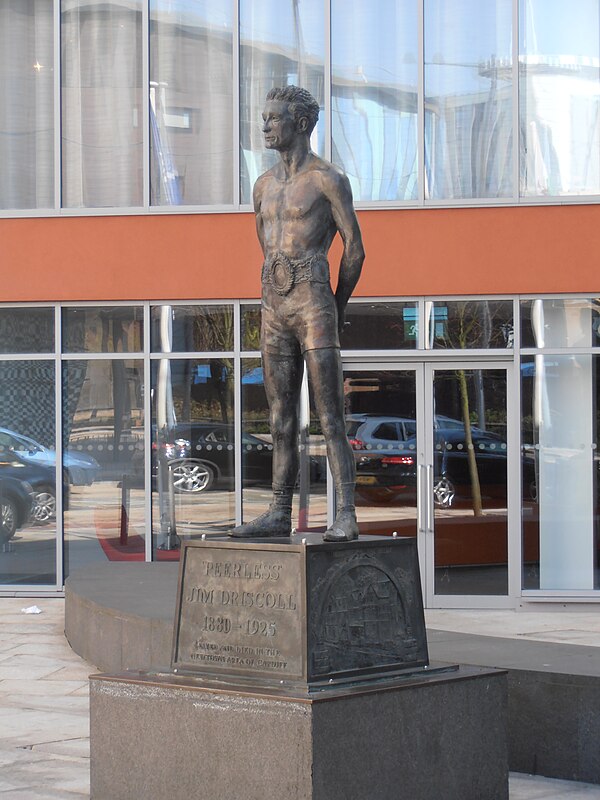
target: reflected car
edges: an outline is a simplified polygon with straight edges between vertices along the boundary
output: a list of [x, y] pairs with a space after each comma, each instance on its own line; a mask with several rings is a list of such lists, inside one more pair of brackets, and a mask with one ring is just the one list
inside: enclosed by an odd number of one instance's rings
[[[22, 434], [0, 427], [0, 448], [9, 449], [19, 455], [23, 460], [33, 463], [54, 468], [56, 464], [56, 451], [49, 448]], [[65, 480], [74, 485], [91, 485], [97, 477], [100, 470], [100, 464], [91, 456], [72, 452], [67, 448], [63, 454], [63, 465]]]
[[[436, 429], [435, 438], [434, 463], [434, 480], [433, 491], [435, 506], [442, 508], [450, 508], [458, 498], [472, 498], [468, 450], [464, 429], [450, 428]], [[507, 476], [507, 445], [498, 434], [481, 430], [473, 426], [471, 430], [475, 460], [480, 486], [484, 488], [487, 494], [506, 498]]]
[[[401, 449], [408, 442], [414, 442], [416, 434], [416, 423], [414, 419], [397, 415], [382, 415], [365, 413], [346, 415], [346, 433], [354, 451], [375, 451]], [[454, 431], [464, 431], [464, 422], [442, 415], [435, 415], [434, 420], [434, 429], [442, 435]], [[473, 433], [487, 433], [474, 426], [470, 426]]]
[[[154, 480], [158, 473], [158, 455], [162, 455], [169, 467], [175, 491], [190, 494], [196, 494], [210, 489], [220, 482], [232, 482], [234, 478], [234, 466], [235, 462], [233, 425], [222, 423], [179, 423], [172, 430], [167, 441], [158, 442], [155, 431], [152, 447], [152, 472]], [[263, 483], [270, 486], [272, 478], [272, 444], [249, 433], [242, 433], [242, 470], [244, 483]], [[322, 478], [322, 469], [317, 459], [310, 457], [310, 473], [312, 482]]]
[[[55, 469], [41, 464], [37, 464], [26, 461], [17, 453], [5, 450], [0, 452], [0, 481], [9, 478], [26, 483], [31, 489], [33, 494], [31, 512], [32, 522], [40, 524], [47, 523], [56, 517], [56, 496]], [[65, 509], [67, 504], [67, 494], [65, 491], [64, 502]]]
[[[408, 500], [416, 498], [417, 472], [416, 437], [407, 439], [401, 447], [389, 452], [360, 456], [356, 462], [358, 494], [373, 501], [401, 501], [403, 496]], [[471, 481], [469, 471], [469, 461], [464, 429], [454, 428], [438, 428], [435, 433], [434, 466], [434, 483], [433, 487], [434, 503], [438, 508], [451, 508], [458, 500], [471, 499]], [[498, 434], [472, 428], [472, 438], [479, 481], [488, 497], [505, 497], [507, 481], [507, 444]], [[526, 487], [535, 487], [535, 477], [531, 459], [523, 459], [523, 478]]]
[[[222, 481], [231, 481], [234, 477], [234, 430], [232, 425], [204, 423], [180, 423], [172, 429], [168, 441], [158, 442], [155, 435], [152, 447], [153, 453], [153, 476], [157, 473], [158, 466], [156, 457], [160, 452], [167, 461], [175, 490], [181, 493], [194, 494], [209, 490], [216, 484]], [[263, 481], [270, 480], [272, 461], [272, 446], [259, 438], [244, 433], [242, 442], [244, 480]]]
[[8, 475], [0, 474], [0, 546], [12, 539], [18, 529], [26, 525], [30, 519], [34, 500], [33, 488], [27, 481], [18, 479]]
[[404, 417], [391, 415], [387, 416], [366, 413], [362, 414], [351, 414], [346, 416], [346, 434], [353, 451], [374, 451], [389, 450], [399, 447], [410, 438], [416, 436], [416, 420]]

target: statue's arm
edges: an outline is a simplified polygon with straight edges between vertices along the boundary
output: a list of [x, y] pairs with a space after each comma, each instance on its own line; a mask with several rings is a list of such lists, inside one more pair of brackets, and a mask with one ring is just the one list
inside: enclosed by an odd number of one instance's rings
[[361, 233], [354, 208], [351, 187], [347, 176], [339, 172], [332, 173], [328, 177], [328, 194], [336, 227], [343, 241], [344, 249], [340, 265], [339, 277], [335, 295], [338, 312], [338, 325], [340, 334], [344, 327], [345, 310], [349, 299], [360, 277], [365, 256]]
[[260, 176], [256, 181], [253, 190], [253, 201], [255, 216], [257, 235], [263, 254], [265, 253], [264, 238], [264, 222], [261, 211], [262, 196], [264, 184], [264, 176]]

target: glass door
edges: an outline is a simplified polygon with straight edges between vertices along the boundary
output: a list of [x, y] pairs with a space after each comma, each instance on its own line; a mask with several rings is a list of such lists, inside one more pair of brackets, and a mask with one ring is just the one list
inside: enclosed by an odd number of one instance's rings
[[417, 536], [424, 590], [428, 607], [501, 606], [509, 605], [509, 500], [518, 490], [518, 468], [509, 469], [511, 451], [507, 409], [512, 403], [508, 367], [500, 363], [462, 362], [347, 367], [345, 371], [346, 429], [356, 462], [356, 505], [361, 534]]
[[459, 364], [427, 364], [425, 370], [426, 400], [426, 420], [425, 463], [422, 467], [422, 502], [426, 504], [424, 522], [427, 586], [427, 603], [428, 607], [472, 605], [466, 598], [478, 597], [477, 605], [482, 606], [481, 597], [496, 598], [491, 605], [505, 605], [500, 599], [509, 595], [509, 483], [509, 429], [508, 425], [509, 387], [507, 368], [499, 364]]
[[421, 364], [398, 368], [350, 368], [345, 371], [346, 431], [355, 456], [356, 472], [356, 496], [357, 514], [361, 533], [390, 535], [394, 531], [403, 536], [416, 536], [418, 527], [417, 498], [419, 467], [419, 446], [422, 436], [420, 411], [423, 407], [423, 382]]

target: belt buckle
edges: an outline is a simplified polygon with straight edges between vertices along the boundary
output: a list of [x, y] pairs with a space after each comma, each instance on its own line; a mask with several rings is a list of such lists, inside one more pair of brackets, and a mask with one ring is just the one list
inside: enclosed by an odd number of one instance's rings
[[271, 263], [269, 272], [270, 282], [277, 293], [281, 296], [287, 296], [295, 284], [295, 272], [294, 267], [290, 259], [284, 253], [278, 253]]

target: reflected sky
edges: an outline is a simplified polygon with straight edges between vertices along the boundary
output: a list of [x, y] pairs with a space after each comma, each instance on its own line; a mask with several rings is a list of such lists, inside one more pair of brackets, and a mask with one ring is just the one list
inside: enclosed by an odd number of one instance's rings
[[367, 4], [359, 0], [332, 0], [332, 68], [334, 79], [338, 76], [346, 78], [353, 76], [364, 83], [395, 84], [404, 81], [416, 86], [418, 52], [418, 26], [417, 3], [413, 0], [381, 0], [376, 4]]
[[[335, 65], [345, 74], [351, 68], [371, 82], [396, 83], [398, 76], [398, 49], [407, 64], [417, 62], [418, 1], [414, 0], [380, 0], [376, 5], [350, 0], [333, 0], [331, 25]], [[505, 0], [425, 0], [424, 14], [426, 59], [430, 63], [475, 65], [493, 55], [498, 58], [511, 58], [512, 1]], [[521, 51], [530, 55], [561, 55], [587, 57], [597, 55], [599, 48], [599, 10], [597, 0], [577, 0], [573, 5], [560, 0], [520, 0]], [[310, 0], [240, 0], [240, 39], [274, 44], [284, 48], [295, 48], [299, 34], [304, 50], [317, 54], [324, 51], [324, 32], [322, 5], [317, 6]], [[150, 0], [152, 12], [178, 16], [181, 23], [196, 25], [207, 23], [229, 27], [233, 20], [233, 3], [224, 1], [217, 7], [209, 0]], [[295, 30], [296, 19], [300, 22], [298, 35]]]
[[598, 0], [573, 0], [569, 3], [559, 0], [522, 0], [520, 6], [521, 52], [525, 52], [529, 55], [565, 55], [585, 57], [597, 56], [599, 47], [599, 7]]
[[231, 3], [223, 2], [217, 8], [213, 0], [150, 0], [150, 10], [155, 14], [164, 14], [178, 17], [178, 22], [195, 26], [209, 23], [213, 26], [220, 24], [230, 28], [233, 20], [233, 7]]
[[[453, 0], [452, 4], [446, 0], [425, 0], [425, 39], [426, 95], [460, 94], [490, 89], [490, 80], [499, 77], [498, 73], [492, 73], [486, 67], [491, 60], [500, 61], [506, 67], [512, 61], [512, 0]], [[511, 74], [499, 76], [511, 79]]]
[[301, 51], [321, 56], [324, 51], [324, 24], [323, 3], [314, 3], [314, 0], [259, 0], [240, 0], [240, 39], [256, 42], [275, 43], [282, 48], [295, 48], [299, 42]]

